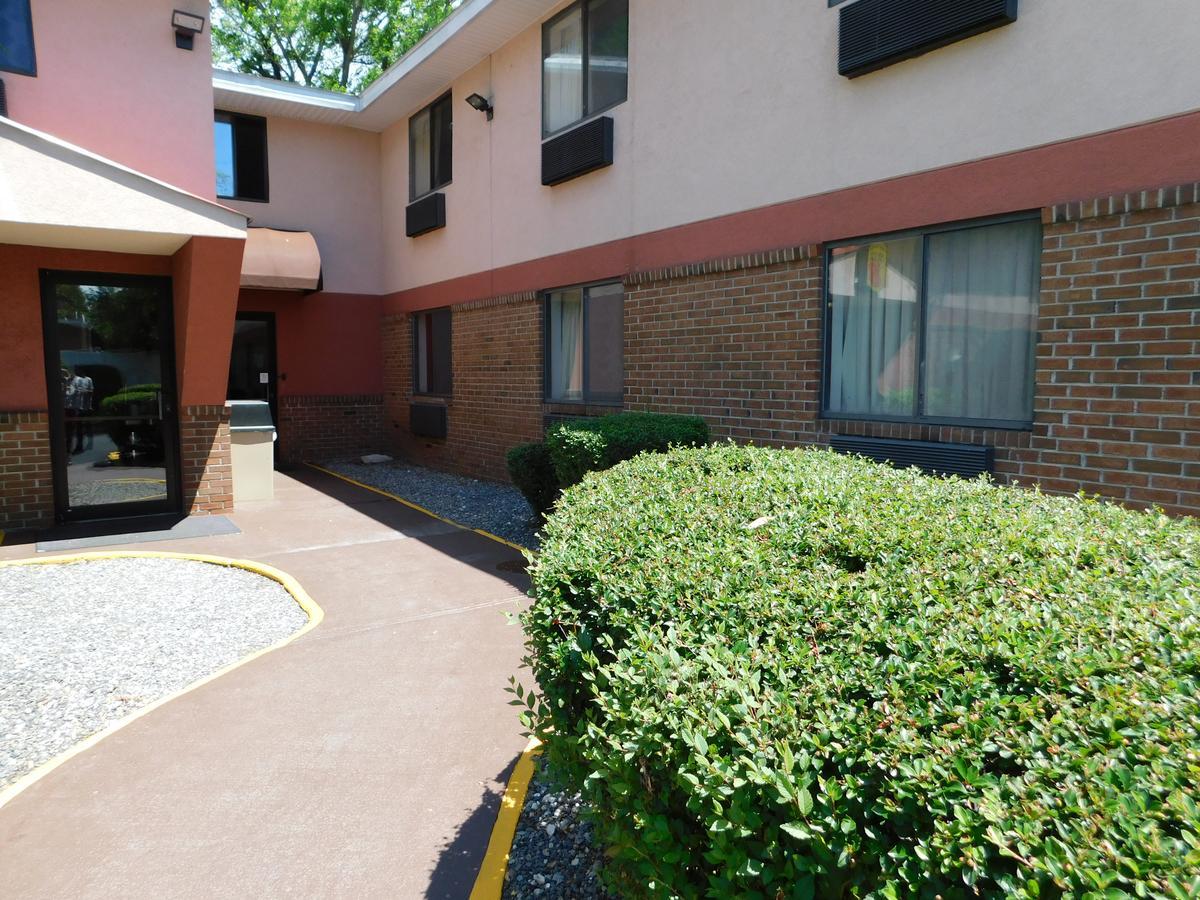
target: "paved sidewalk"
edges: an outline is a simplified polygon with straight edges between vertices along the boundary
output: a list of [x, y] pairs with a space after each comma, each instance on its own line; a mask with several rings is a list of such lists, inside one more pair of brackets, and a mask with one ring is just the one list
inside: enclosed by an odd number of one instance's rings
[[[316, 630], [143, 717], [57, 769], [0, 810], [0, 895], [15, 898], [247, 897], [466, 898], [482, 858], [508, 770], [525, 744], [503, 688], [521, 657], [521, 635], [503, 614], [519, 609], [526, 584], [515, 551], [318, 472], [276, 474], [276, 500], [242, 504], [232, 517], [243, 534], [145, 544], [134, 549], [197, 552], [263, 561], [296, 577], [327, 614]], [[29, 546], [0, 547], [0, 560], [34, 555]]]

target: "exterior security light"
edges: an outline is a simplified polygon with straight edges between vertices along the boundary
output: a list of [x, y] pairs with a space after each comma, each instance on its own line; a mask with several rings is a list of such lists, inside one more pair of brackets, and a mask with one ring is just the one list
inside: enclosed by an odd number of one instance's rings
[[172, 25], [174, 29], [177, 49], [193, 50], [194, 35], [202, 33], [205, 22], [205, 17], [174, 9], [172, 16]]
[[494, 108], [486, 98], [477, 93], [473, 93], [468, 96], [465, 99], [468, 104], [478, 111], [485, 112], [488, 121], [493, 120]]

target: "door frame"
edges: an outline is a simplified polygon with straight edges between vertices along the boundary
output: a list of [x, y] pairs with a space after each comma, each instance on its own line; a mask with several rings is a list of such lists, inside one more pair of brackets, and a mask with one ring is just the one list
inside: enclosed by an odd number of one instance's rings
[[[55, 519], [59, 524], [102, 519], [121, 519], [168, 514], [180, 514], [182, 510], [180, 442], [176, 379], [173, 282], [169, 276], [135, 275], [70, 270], [40, 269], [39, 273], [43, 332], [42, 338], [45, 366]], [[165, 499], [103, 504], [78, 508], [70, 507], [67, 469], [70, 457], [66, 444], [65, 419], [61, 399], [56, 396], [61, 365], [58, 343], [56, 285], [94, 285], [108, 287], [147, 287], [157, 290], [161, 297], [159, 313], [159, 351], [162, 374], [164, 455], [167, 495]]]
[[270, 377], [270, 381], [268, 386], [269, 404], [273, 423], [278, 431], [278, 414], [279, 382], [276, 335], [276, 312], [244, 311], [238, 310], [234, 320], [257, 321], [265, 322], [267, 329], [268, 355], [267, 364]]

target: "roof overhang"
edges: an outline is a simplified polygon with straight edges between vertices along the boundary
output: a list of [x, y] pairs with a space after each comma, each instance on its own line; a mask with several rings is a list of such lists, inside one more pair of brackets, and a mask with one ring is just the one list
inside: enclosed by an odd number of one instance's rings
[[560, 6], [564, 0], [466, 0], [447, 18], [357, 97], [275, 81], [267, 78], [218, 70], [213, 71], [214, 100], [216, 108], [235, 112], [306, 120], [379, 132], [405, 118], [445, 89], [449, 84]]
[[163, 255], [171, 255], [193, 237], [245, 238], [246, 217], [241, 213], [172, 186], [25, 125], [0, 116], [0, 243]]

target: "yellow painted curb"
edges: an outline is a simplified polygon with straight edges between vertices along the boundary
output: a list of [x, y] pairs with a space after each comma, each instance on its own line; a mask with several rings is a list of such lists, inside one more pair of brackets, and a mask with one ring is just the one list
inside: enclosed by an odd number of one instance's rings
[[507, 785], [480, 870], [468, 900], [500, 900], [509, 857], [516, 829], [534, 771], [535, 757], [541, 753], [541, 742], [536, 738], [532, 738], [518, 760]]
[[162, 697], [118, 720], [40, 765], [0, 791], [0, 809], [29, 787], [77, 755], [89, 749], [105, 738], [158, 708], [266, 654], [285, 646], [313, 629], [323, 620], [324, 612], [293, 577], [273, 567], [253, 561], [197, 554], [150, 551], [99, 551], [67, 555], [0, 562], [0, 569], [28, 565], [71, 564], [84, 561], [126, 558], [151, 558], [188, 560], [246, 570], [274, 580], [284, 587], [308, 617], [308, 621], [301, 629], [269, 646], [259, 650], [208, 675], [167, 696]]
[[518, 551], [530, 553], [529, 548], [519, 545], [482, 529], [472, 527], [440, 515], [424, 507], [414, 503], [400, 496], [349, 477], [312, 463], [306, 463], [309, 467], [346, 482], [380, 495], [387, 497], [408, 507], [459, 529], [475, 533]]

